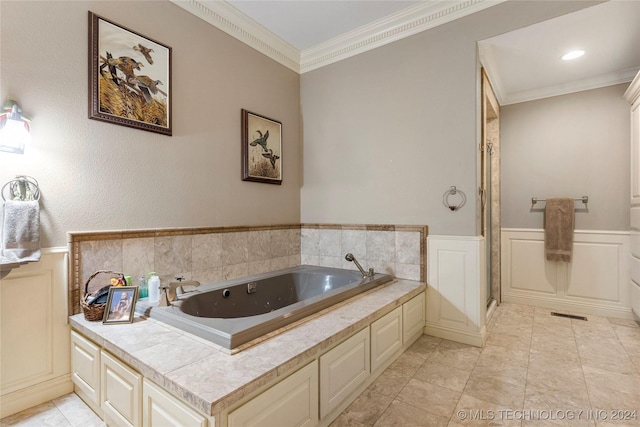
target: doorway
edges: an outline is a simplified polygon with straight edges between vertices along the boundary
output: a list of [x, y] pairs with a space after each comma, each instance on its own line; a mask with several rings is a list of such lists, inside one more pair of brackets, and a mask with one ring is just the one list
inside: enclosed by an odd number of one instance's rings
[[480, 146], [482, 171], [481, 188], [481, 204], [482, 208], [481, 219], [482, 234], [485, 239], [486, 267], [486, 291], [488, 308], [494, 301], [498, 305], [501, 301], [501, 272], [500, 247], [501, 233], [500, 210], [500, 107], [484, 68], [481, 70], [482, 78], [482, 141]]

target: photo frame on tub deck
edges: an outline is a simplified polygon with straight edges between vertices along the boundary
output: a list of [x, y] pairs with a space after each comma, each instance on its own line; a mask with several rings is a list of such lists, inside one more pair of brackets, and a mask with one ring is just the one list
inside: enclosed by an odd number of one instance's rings
[[105, 309], [103, 323], [107, 324], [124, 323], [133, 323], [135, 305], [137, 300], [137, 296], [138, 286], [112, 286], [109, 290], [107, 304]]
[[267, 183], [280, 185], [282, 181], [282, 164], [283, 159], [282, 148], [282, 125], [279, 121], [242, 109], [242, 180]]
[[163, 44], [117, 24], [89, 11], [89, 118], [172, 136], [171, 86], [171, 48]]

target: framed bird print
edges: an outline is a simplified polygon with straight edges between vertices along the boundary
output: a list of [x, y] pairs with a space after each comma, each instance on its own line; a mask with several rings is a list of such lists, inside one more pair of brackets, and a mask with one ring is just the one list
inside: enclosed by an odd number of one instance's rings
[[168, 135], [172, 135], [171, 88], [171, 48], [93, 13], [89, 11], [89, 118]]
[[280, 185], [282, 181], [282, 126], [281, 122], [242, 109], [242, 180], [247, 181], [253, 181]]

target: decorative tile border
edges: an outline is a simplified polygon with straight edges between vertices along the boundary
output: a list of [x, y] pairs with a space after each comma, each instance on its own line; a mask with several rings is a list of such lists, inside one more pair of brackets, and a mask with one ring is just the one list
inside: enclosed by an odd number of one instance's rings
[[281, 225], [181, 228], [168, 229], [84, 232], [68, 233], [69, 247], [69, 283], [68, 306], [70, 315], [81, 313], [80, 300], [87, 279], [97, 270], [114, 270], [132, 276], [134, 285], [138, 284], [140, 275], [155, 271], [163, 281], [172, 280], [178, 275], [203, 282], [214, 282], [291, 267], [305, 263], [354, 269], [354, 264], [344, 261], [344, 253], [351, 252], [367, 267], [371, 266], [377, 271], [390, 273], [399, 278], [420, 281], [426, 281], [426, 239], [428, 228], [423, 226], [314, 224], [285, 224]]

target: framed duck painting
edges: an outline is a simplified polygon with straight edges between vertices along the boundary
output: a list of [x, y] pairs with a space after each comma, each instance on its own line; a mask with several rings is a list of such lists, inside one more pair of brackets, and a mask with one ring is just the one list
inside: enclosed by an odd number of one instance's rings
[[89, 11], [89, 118], [168, 135], [172, 135], [171, 88], [171, 48], [154, 40], [119, 25]]
[[282, 126], [281, 122], [242, 109], [242, 180], [281, 185], [282, 181]]

